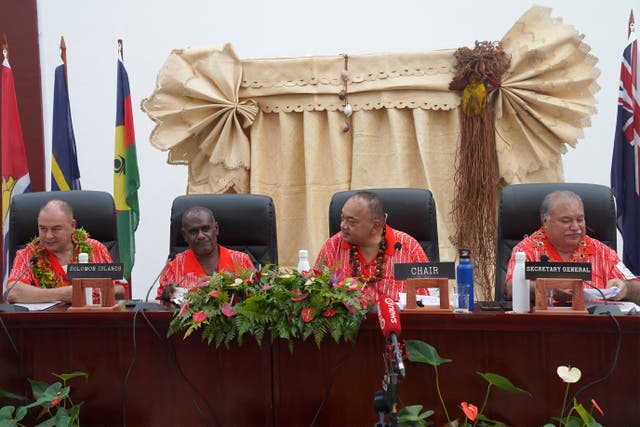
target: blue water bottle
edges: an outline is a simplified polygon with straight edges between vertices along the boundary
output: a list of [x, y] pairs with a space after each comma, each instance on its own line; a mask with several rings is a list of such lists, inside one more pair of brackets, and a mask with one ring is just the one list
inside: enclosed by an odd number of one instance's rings
[[465, 284], [469, 284], [469, 297], [468, 295], [469, 303], [468, 311], [473, 311], [474, 307], [474, 276], [473, 267], [471, 263], [469, 250], [461, 249], [463, 250], [459, 250], [459, 263], [457, 267], [457, 285]]

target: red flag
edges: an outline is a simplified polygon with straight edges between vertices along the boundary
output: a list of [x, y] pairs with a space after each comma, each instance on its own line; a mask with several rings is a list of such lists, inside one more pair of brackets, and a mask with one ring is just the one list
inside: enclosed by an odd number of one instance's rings
[[8, 258], [9, 206], [13, 195], [31, 191], [29, 174], [17, 104], [14, 82], [12, 71], [7, 58], [7, 50], [3, 49], [4, 59], [2, 66], [0, 133], [0, 138], [2, 157], [2, 202], [3, 212], [2, 219], [4, 243], [3, 248], [3, 278], [5, 280], [9, 271]]

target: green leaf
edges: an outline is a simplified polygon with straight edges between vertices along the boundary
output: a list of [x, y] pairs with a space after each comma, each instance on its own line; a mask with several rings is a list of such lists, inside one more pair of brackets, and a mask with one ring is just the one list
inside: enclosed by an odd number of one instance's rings
[[530, 396], [532, 395], [527, 391], [513, 385], [510, 380], [503, 376], [497, 374], [491, 373], [484, 373], [476, 372], [481, 376], [490, 384], [502, 390], [512, 393], [528, 394]]
[[13, 419], [13, 415], [15, 408], [14, 406], [8, 405], [7, 406], [1, 407], [0, 410], [0, 420], [2, 420]]
[[591, 413], [581, 404], [574, 397], [574, 403], [573, 408], [579, 416], [584, 426], [589, 427], [601, 427], [601, 424], [596, 421], [593, 417]]
[[405, 340], [405, 347], [408, 359], [414, 362], [424, 363], [436, 367], [444, 363], [448, 363], [452, 361], [451, 359], [442, 358], [434, 347], [420, 340]]
[[405, 406], [398, 412], [398, 416], [401, 422], [414, 421], [418, 421], [423, 420], [428, 417], [434, 414], [434, 410], [428, 410], [422, 413], [423, 405], [411, 405], [409, 406]]
[[0, 398], [9, 398], [21, 401], [26, 401], [27, 399], [26, 397], [18, 395], [2, 390], [0, 390]]
[[566, 424], [565, 426], [568, 427], [582, 427], [582, 425], [583, 425], [581, 421], [578, 417], [574, 417], [572, 416]]
[[76, 372], [60, 374], [52, 373], [52, 375], [64, 381], [65, 382], [77, 377], [85, 377], [85, 380], [88, 379], [88, 374], [84, 372], [78, 371], [74, 371]]
[[28, 412], [26, 407], [22, 406], [22, 407], [17, 408], [15, 418], [16, 421], [20, 421], [23, 420], [27, 413]]

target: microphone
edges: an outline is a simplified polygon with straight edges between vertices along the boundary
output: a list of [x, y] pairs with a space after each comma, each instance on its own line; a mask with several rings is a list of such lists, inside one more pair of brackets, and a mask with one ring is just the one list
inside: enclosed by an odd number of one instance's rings
[[7, 298], [10, 292], [25, 274], [36, 264], [37, 260], [37, 256], [32, 256], [26, 269], [24, 269], [13, 283], [7, 287], [6, 291], [3, 294], [3, 299], [2, 297], [3, 304], [0, 304], [0, 312], [9, 312], [26, 311], [30, 311], [25, 307], [21, 306], [7, 303]]
[[377, 309], [379, 322], [383, 335], [387, 340], [391, 339], [393, 346], [397, 365], [401, 375], [404, 379], [406, 373], [400, 349], [397, 338], [400, 335], [401, 331], [400, 315], [395, 302], [389, 295], [382, 295], [378, 297]]
[[154, 302], [148, 302], [149, 296], [151, 291], [170, 263], [170, 262], [174, 260], [177, 254], [174, 252], [170, 252], [170, 253], [165, 264], [148, 289], [145, 298], [144, 302], [141, 301], [135, 304], [135, 311], [167, 311], [167, 308], [158, 303]]
[[549, 256], [545, 255], [541, 255], [540, 258], [540, 262], [544, 263], [549, 262]]

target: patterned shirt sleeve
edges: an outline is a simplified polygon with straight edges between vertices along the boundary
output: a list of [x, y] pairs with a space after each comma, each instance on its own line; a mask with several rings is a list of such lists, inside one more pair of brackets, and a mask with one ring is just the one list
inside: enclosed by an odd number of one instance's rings
[[[29, 245], [25, 248], [17, 251], [11, 271], [8, 278], [7, 283], [11, 283], [17, 280], [23, 272], [25, 272], [19, 281], [35, 286], [36, 284], [35, 277], [32, 271], [29, 266], [32, 250], [31, 251], [32, 246]], [[29, 270], [26, 273], [27, 268]]]

